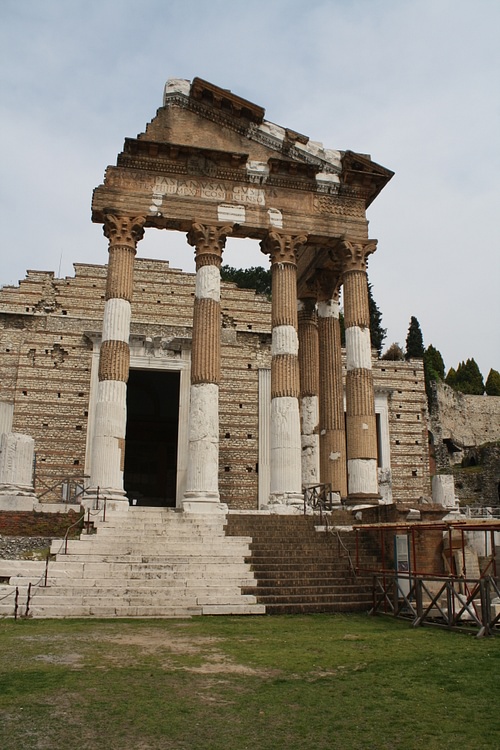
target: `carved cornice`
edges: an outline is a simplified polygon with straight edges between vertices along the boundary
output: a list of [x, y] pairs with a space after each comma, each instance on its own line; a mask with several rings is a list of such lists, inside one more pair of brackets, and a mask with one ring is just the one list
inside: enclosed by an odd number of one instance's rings
[[206, 265], [217, 265], [219, 268], [221, 264], [222, 252], [226, 242], [227, 236], [232, 233], [232, 225], [207, 225], [197, 222], [193, 222], [192, 226], [187, 235], [187, 240], [189, 244], [195, 248], [196, 269]]
[[135, 251], [137, 243], [144, 237], [144, 225], [147, 219], [141, 216], [135, 217], [122, 217], [111, 214], [105, 214], [104, 220], [103, 231], [105, 236], [109, 241], [110, 245], [121, 245], [129, 247]]
[[360, 271], [367, 272], [368, 256], [376, 250], [377, 244], [377, 240], [358, 241], [353, 241], [343, 238], [340, 243], [339, 251], [342, 259], [344, 274], [353, 271]]
[[271, 264], [288, 263], [296, 266], [297, 262], [297, 252], [307, 241], [307, 235], [288, 235], [273, 231], [272, 230], [260, 244], [262, 252], [270, 255]]

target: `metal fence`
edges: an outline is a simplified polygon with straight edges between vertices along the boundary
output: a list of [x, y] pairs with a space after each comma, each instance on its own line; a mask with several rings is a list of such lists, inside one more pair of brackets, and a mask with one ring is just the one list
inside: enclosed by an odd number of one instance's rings
[[373, 603], [371, 614], [386, 614], [409, 620], [413, 626], [432, 625], [473, 633], [478, 637], [500, 633], [500, 579], [492, 576], [486, 576], [476, 579], [446, 576], [426, 576], [386, 572], [373, 575]]

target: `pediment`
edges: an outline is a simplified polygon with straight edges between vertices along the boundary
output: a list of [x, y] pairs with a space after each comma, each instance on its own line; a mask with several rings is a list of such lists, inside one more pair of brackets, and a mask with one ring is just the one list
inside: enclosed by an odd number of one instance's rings
[[365, 209], [393, 174], [366, 156], [327, 148], [295, 130], [277, 125], [265, 119], [263, 107], [196, 77], [192, 82], [181, 79], [167, 81], [162, 106], [143, 132], [135, 138], [127, 138], [115, 166], [107, 167], [104, 184], [95, 189], [92, 205], [92, 221], [103, 222], [106, 213], [146, 216], [146, 225], [185, 231], [194, 218], [206, 221], [228, 221], [234, 225], [233, 235], [262, 238], [270, 227], [288, 229], [292, 232], [313, 232], [326, 237], [350, 234], [366, 236]]

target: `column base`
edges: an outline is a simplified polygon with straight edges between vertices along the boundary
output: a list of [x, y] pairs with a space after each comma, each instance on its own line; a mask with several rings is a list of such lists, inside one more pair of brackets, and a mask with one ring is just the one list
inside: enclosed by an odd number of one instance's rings
[[370, 493], [355, 493], [349, 495], [344, 501], [345, 505], [350, 506], [364, 505], [365, 506], [378, 506], [381, 504], [382, 498], [380, 494]]
[[191, 514], [225, 514], [228, 512], [228, 508], [227, 504], [218, 501], [211, 498], [197, 497], [199, 498], [185, 499], [182, 502], [182, 511]]
[[105, 501], [107, 510], [129, 510], [129, 500], [123, 490], [107, 488], [99, 488], [98, 492], [96, 487], [87, 489], [82, 497], [81, 504], [85, 509], [96, 510], [103, 510]]
[[300, 493], [276, 493], [270, 495], [269, 502], [264, 508], [273, 514], [290, 515], [301, 513], [303, 513], [304, 505], [303, 495]]

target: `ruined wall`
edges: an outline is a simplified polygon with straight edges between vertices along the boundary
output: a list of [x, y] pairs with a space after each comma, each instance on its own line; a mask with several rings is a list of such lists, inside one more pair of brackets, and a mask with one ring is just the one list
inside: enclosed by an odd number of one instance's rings
[[438, 422], [442, 440], [450, 440], [462, 447], [469, 447], [500, 440], [500, 397], [490, 396], [467, 395], [455, 391], [444, 383], [440, 382], [436, 384], [431, 412], [431, 424]]
[[[81, 476], [84, 470], [91, 380], [93, 335], [101, 332], [107, 267], [87, 264], [75, 264], [76, 276], [57, 280], [52, 273], [30, 271], [18, 287], [4, 287], [0, 292], [0, 404], [15, 405], [11, 430], [31, 435], [35, 440], [36, 462], [36, 493], [40, 493], [66, 476]], [[234, 284], [222, 282], [222, 377], [220, 387], [220, 486], [221, 500], [241, 509], [257, 507], [258, 481], [258, 369], [270, 367], [270, 301], [253, 291], [238, 289]], [[423, 495], [430, 495], [425, 392], [421, 361], [393, 362], [373, 360], [375, 387], [386, 394], [394, 501], [413, 504]], [[189, 348], [191, 332], [195, 276], [170, 267], [166, 261], [136, 259], [132, 308], [131, 336], [168, 340], [176, 339]], [[44, 496], [44, 501], [61, 499], [58, 489]], [[151, 350], [151, 367], [159, 352]]]

